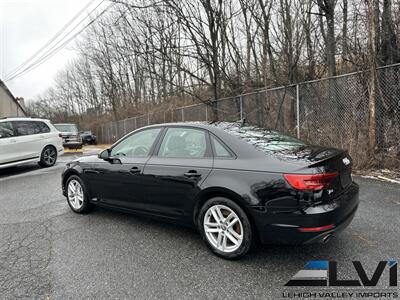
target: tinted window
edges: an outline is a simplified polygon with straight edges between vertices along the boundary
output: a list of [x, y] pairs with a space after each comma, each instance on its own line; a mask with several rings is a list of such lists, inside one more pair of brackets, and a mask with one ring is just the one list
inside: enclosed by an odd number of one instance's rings
[[40, 133], [46, 133], [50, 132], [50, 128], [43, 122], [34, 122], [36, 127], [37, 132]]
[[15, 131], [18, 136], [22, 136], [29, 135], [38, 134], [36, 125], [35, 127], [35, 122], [27, 121], [14, 121], [13, 124]]
[[35, 134], [46, 133], [50, 132], [50, 128], [43, 122], [37, 121], [14, 121], [13, 124], [16, 134], [19, 136], [31, 135]]
[[211, 136], [211, 141], [213, 145], [216, 157], [232, 157], [232, 155], [231, 154], [219, 140], [213, 136]]
[[149, 155], [149, 152], [154, 142], [162, 128], [155, 128], [151, 129], [144, 130], [129, 136], [119, 143], [113, 148], [111, 152], [111, 156], [118, 156], [139, 157], [144, 157]]
[[15, 135], [11, 122], [0, 122], [0, 138], [4, 138], [11, 137]]
[[165, 157], [172, 157], [195, 158], [200, 158], [205, 156], [206, 150], [206, 134], [203, 130], [199, 130], [190, 128], [169, 128], [164, 138], [160, 148], [158, 156]]

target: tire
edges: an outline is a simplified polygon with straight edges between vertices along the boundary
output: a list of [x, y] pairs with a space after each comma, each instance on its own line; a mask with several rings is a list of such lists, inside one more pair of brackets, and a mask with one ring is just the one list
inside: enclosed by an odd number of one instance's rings
[[55, 147], [53, 146], [46, 146], [42, 151], [39, 163], [40, 166], [45, 168], [54, 166], [57, 160], [57, 151]]
[[67, 196], [66, 196], [68, 204], [73, 212], [82, 214], [90, 212], [93, 206], [89, 203], [89, 199], [86, 187], [84, 183], [80, 177], [76, 175], [71, 175], [67, 180], [65, 186]]
[[197, 221], [199, 230], [203, 239], [212, 252], [221, 257], [227, 259], [238, 259], [248, 253], [253, 244], [253, 230], [249, 218], [240, 206], [233, 201], [229, 199], [221, 197], [216, 197], [208, 200], [202, 207], [199, 213]]

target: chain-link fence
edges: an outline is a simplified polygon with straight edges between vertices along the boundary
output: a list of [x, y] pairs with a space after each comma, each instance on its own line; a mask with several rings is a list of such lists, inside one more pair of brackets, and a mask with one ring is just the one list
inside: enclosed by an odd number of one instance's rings
[[[370, 92], [370, 75], [368, 71], [360, 72], [260, 91], [217, 100], [207, 104], [203, 103], [149, 114], [105, 124], [96, 130], [100, 141], [104, 143], [112, 143], [130, 131], [147, 125], [167, 122], [210, 121], [217, 115], [219, 121], [236, 121], [244, 119], [250, 125], [278, 130], [303, 139], [311, 143], [348, 149], [354, 160], [357, 168], [361, 169], [372, 168], [388, 169], [400, 171], [400, 64], [377, 69], [377, 92], [371, 107]], [[368, 141], [372, 130], [376, 132], [376, 146], [373, 151]], [[371, 110], [375, 110], [375, 118], [370, 118]]]

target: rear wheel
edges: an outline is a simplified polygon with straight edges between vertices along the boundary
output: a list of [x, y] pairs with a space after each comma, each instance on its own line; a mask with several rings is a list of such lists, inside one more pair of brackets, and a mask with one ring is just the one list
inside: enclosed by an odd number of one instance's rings
[[245, 255], [251, 248], [253, 241], [253, 234], [250, 222], [245, 212], [233, 201], [229, 199], [220, 197], [216, 197], [209, 200], [204, 204], [200, 211], [198, 218], [198, 226], [201, 234], [208, 247], [217, 255], [227, 259], [237, 259]]
[[75, 175], [71, 175], [73, 176], [69, 177], [66, 183], [67, 199], [69, 205], [72, 210], [77, 213], [86, 213], [90, 211], [91, 207], [87, 193], [86, 188], [82, 179]]
[[46, 146], [42, 151], [40, 160], [39, 165], [43, 167], [50, 167], [52, 166], [56, 163], [57, 159], [57, 153], [56, 149], [52, 146]]

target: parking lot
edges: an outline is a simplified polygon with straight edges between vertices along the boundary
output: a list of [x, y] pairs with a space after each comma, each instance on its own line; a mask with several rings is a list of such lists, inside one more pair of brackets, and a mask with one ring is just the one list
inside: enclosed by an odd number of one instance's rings
[[88, 215], [73, 214], [61, 194], [60, 177], [64, 164], [76, 155], [64, 155], [54, 167], [42, 170], [33, 164], [0, 171], [0, 292], [1, 298], [23, 297], [44, 299], [113, 298], [251, 298], [277, 299], [287, 289], [283, 285], [310, 260], [336, 260], [340, 265], [340, 277], [351, 277], [355, 275], [349, 261], [360, 260], [367, 270], [373, 271], [380, 260], [399, 259], [400, 253], [399, 231], [400, 225], [400, 186], [375, 180], [355, 177], [360, 186], [360, 206], [354, 221], [340, 236], [326, 244], [299, 246], [260, 246], [240, 261], [226, 261], [211, 254], [202, 242], [199, 235], [192, 230], [122, 213], [98, 209]]

